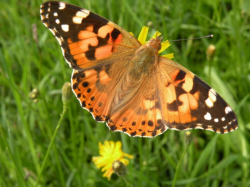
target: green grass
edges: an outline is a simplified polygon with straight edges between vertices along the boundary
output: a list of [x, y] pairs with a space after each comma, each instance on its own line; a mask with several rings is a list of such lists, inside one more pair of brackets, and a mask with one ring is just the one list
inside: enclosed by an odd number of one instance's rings
[[[152, 20], [153, 26], [149, 28], [152, 35], [158, 29], [168, 40], [197, 37], [211, 34], [215, 37], [189, 41], [173, 42], [167, 53], [173, 52], [175, 56], [174, 60], [191, 70], [217, 90], [236, 112], [239, 122], [239, 129], [229, 134], [221, 135], [212, 132], [192, 129], [190, 137], [185, 132], [167, 131], [163, 134], [152, 139], [144, 138], [132, 138], [122, 133], [110, 131], [105, 124], [95, 122], [90, 114], [81, 108], [76, 98], [72, 98], [48, 155], [45, 163], [44, 160], [63, 109], [61, 98], [61, 88], [65, 82], [70, 81], [71, 71], [64, 59], [57, 41], [40, 20], [39, 7], [42, 1], [34, 1], [0, 0], [0, 8], [0, 144], [0, 187], [17, 186], [46, 186], [125, 186], [125, 182], [114, 174], [109, 182], [102, 176], [102, 172], [91, 162], [92, 156], [99, 156], [98, 142], [108, 141], [122, 141], [124, 152], [135, 155], [128, 166], [128, 172], [127, 181], [133, 186], [215, 186], [250, 186], [250, 138], [250, 101], [249, 97], [250, 89], [250, 61], [249, 44], [250, 34], [249, 17], [250, 3], [246, 0], [215, 0], [210, 3], [206, 0], [194, 1], [180, 0], [168, 1], [158, 0], [158, 2], [137, 0], [124, 0], [120, 1], [110, 0], [83, 1], [73, 0], [68, 2], [88, 9], [116, 23], [137, 36], [143, 26]], [[216, 46], [215, 57], [210, 61], [206, 60], [206, 49], [210, 43]], [[35, 87], [40, 91], [36, 102], [29, 98], [29, 94]], [[32, 32], [32, 27], [37, 27], [37, 32]], [[33, 39], [34, 33], [37, 33], [37, 40]], [[38, 182], [40, 172], [42, 176]]]

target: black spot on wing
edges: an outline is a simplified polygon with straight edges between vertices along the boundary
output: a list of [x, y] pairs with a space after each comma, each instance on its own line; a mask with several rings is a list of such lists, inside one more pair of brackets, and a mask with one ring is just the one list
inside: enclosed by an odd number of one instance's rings
[[110, 128], [112, 131], [116, 130], [118, 128], [114, 125], [111, 125]]
[[153, 121], [149, 120], [148, 122], [148, 126], [153, 126], [154, 125]]
[[115, 43], [115, 41], [119, 35], [120, 34], [122, 33], [117, 29], [115, 27], [114, 29], [111, 33], [112, 41], [114, 41]]
[[83, 82], [82, 85], [84, 87], [86, 87], [90, 84], [87, 82]]
[[135, 131], [130, 134], [132, 137], [136, 135], [136, 131]]
[[176, 100], [172, 102], [173, 103], [167, 104], [167, 106], [168, 110], [171, 111], [178, 111], [178, 104]]
[[177, 78], [173, 81], [177, 81], [182, 80], [185, 78], [186, 73], [182, 70], [181, 69], [176, 77]]
[[96, 47], [92, 47], [89, 43], [89, 48], [88, 46], [89, 50], [85, 52], [85, 55], [88, 60], [92, 61], [96, 60], [95, 55], [95, 51]]

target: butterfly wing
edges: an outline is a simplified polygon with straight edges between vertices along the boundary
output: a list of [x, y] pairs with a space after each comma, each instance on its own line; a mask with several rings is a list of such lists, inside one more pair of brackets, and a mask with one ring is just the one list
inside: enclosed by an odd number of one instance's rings
[[108, 122], [108, 125], [111, 130], [122, 131], [132, 136], [152, 137], [160, 134], [169, 129], [177, 130], [200, 129], [208, 130], [220, 133], [226, 133], [235, 130], [238, 126], [238, 122], [235, 114], [229, 105], [213, 89], [187, 69], [176, 63], [164, 57], [159, 57], [159, 64], [145, 80], [142, 85], [136, 88], [135, 94], [130, 98], [128, 103], [112, 114]]
[[203, 81], [191, 72], [185, 68], [178, 64], [166, 58], [160, 57], [159, 67], [163, 69], [162, 74], [163, 81], [161, 82], [159, 79], [161, 91], [161, 102], [164, 103], [162, 108], [163, 118], [168, 127], [172, 129], [182, 130], [191, 129], [199, 129], [210, 130], [219, 133], [226, 133], [235, 130], [238, 126], [238, 122], [235, 114], [231, 108], [222, 98], [218, 93]]
[[107, 64], [113, 62], [116, 57], [133, 53], [141, 45], [138, 40], [124, 29], [104, 18], [85, 9], [67, 3], [56, 1], [52, 1], [42, 4], [40, 11], [42, 21], [47, 28], [53, 33], [59, 42], [64, 56], [66, 60], [72, 68], [78, 70], [87, 69], [96, 66], [102, 66], [106, 63]]
[[87, 10], [79, 7], [62, 2], [54, 1], [43, 3], [41, 6], [40, 12], [42, 21], [47, 28], [53, 33], [59, 42], [64, 56], [70, 67], [74, 69], [72, 75], [72, 88], [82, 107], [90, 111], [97, 121], [105, 121], [109, 115], [110, 105], [113, 99], [111, 93], [115, 92], [116, 85], [119, 81], [120, 77], [127, 69], [130, 60], [134, 54], [136, 49], [142, 44], [127, 31], [106, 19]]

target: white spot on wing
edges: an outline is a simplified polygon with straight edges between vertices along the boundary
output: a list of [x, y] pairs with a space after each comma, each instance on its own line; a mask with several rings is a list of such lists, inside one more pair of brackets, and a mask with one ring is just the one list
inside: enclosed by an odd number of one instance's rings
[[180, 129], [172, 128], [169, 129], [173, 130], [180, 131]]
[[204, 115], [204, 119], [207, 120], [211, 120], [212, 118], [210, 113], [208, 112]]
[[205, 102], [208, 108], [209, 107], [210, 108], [214, 106], [214, 102], [218, 99], [216, 97], [217, 93], [215, 92], [216, 91], [211, 88], [208, 93], [208, 97], [205, 101]]
[[64, 32], [68, 32], [69, 30], [69, 25], [67, 24], [62, 24], [61, 27]]
[[66, 5], [65, 3], [61, 2], [59, 2], [59, 8], [60, 10], [65, 9]]
[[206, 129], [206, 130], [214, 132], [214, 130], [210, 129]]
[[52, 14], [56, 17], [59, 15], [57, 14], [59, 13], [55, 12]]
[[43, 24], [47, 27], [49, 27], [47, 23], [43, 22]]
[[43, 7], [41, 7], [40, 11], [40, 15], [41, 14], [44, 12]]
[[57, 19], [54, 21], [58, 24], [60, 24], [60, 20], [58, 19]]
[[217, 95], [216, 91], [212, 88], [209, 90], [216, 96]]
[[215, 122], [219, 122], [219, 119], [217, 118], [214, 119]]
[[205, 101], [205, 102], [208, 108], [209, 106], [209, 108], [213, 107], [213, 101], [209, 98], [208, 97]]
[[210, 99], [214, 102], [216, 101], [216, 92], [212, 89], [210, 89], [209, 94], [208, 94]]
[[197, 126], [199, 127], [195, 127], [195, 129], [200, 129], [204, 130], [204, 128]]
[[194, 128], [196, 129], [200, 129], [204, 130], [204, 127], [203, 129], [202, 124], [198, 123], [196, 127]]
[[81, 24], [82, 23], [82, 19], [84, 18], [79, 17], [75, 17], [77, 16], [73, 17], [73, 22], [76, 24]]
[[221, 120], [224, 121], [225, 121], [225, 117], [222, 117]]
[[85, 18], [89, 15], [90, 11], [83, 9], [82, 10], [77, 12], [75, 16], [78, 17]]
[[41, 17], [42, 22], [45, 18], [42, 14]]
[[225, 108], [225, 113], [227, 114], [233, 110], [228, 106]]

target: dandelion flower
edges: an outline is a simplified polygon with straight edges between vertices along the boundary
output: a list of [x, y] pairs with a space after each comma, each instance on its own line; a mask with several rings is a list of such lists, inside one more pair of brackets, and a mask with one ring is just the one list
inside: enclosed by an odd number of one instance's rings
[[122, 143], [120, 141], [116, 142], [110, 141], [105, 141], [104, 144], [103, 144], [99, 142], [99, 152], [100, 156], [94, 157], [92, 159], [95, 164], [97, 167], [98, 168], [102, 168], [101, 171], [104, 172], [103, 177], [107, 177], [109, 181], [111, 177], [111, 176], [114, 172], [112, 168], [112, 164], [114, 161], [118, 161], [122, 162], [125, 166], [129, 164], [129, 160], [124, 157], [126, 157], [132, 159], [133, 157], [133, 156], [123, 152], [121, 148], [122, 147]]

